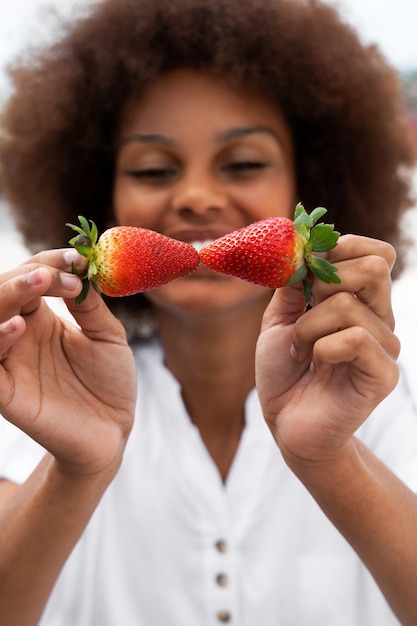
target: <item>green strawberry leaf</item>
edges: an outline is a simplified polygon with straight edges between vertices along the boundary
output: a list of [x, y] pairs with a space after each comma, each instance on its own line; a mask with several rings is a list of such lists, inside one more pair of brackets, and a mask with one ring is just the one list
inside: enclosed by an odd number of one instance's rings
[[80, 304], [84, 301], [86, 297], [89, 290], [90, 282], [88, 278], [84, 278], [83, 280], [82, 278], [82, 289], [81, 291], [75, 299], [75, 304], [79, 305]]
[[90, 237], [91, 233], [91, 232], [88, 220], [83, 216], [78, 216], [78, 218], [79, 220], [84, 233]]
[[303, 281], [307, 274], [308, 268], [307, 270], [307, 266], [304, 262], [303, 265], [296, 270], [292, 275], [288, 281], [287, 284], [288, 286], [292, 286], [296, 284], [301, 281]]
[[80, 274], [77, 268], [73, 262], [71, 265], [72, 274], [74, 274], [78, 276], [80, 276]]
[[98, 235], [98, 230], [96, 224], [92, 221], [90, 221], [91, 225], [90, 235], [91, 245], [93, 246], [97, 243]]
[[82, 243], [80, 243], [78, 239], [79, 235], [77, 237], [69, 241], [70, 244], [74, 247], [75, 247], [79, 254], [89, 259], [91, 258], [92, 249], [90, 245], [86, 245]]
[[[324, 207], [316, 207], [309, 215], [305, 210], [302, 204], [298, 203], [295, 210], [294, 217], [294, 229], [303, 237], [305, 241], [309, 241], [311, 238], [311, 234], [314, 230], [313, 225], [328, 212]], [[311, 244], [309, 248], [314, 249]], [[331, 225], [329, 229], [333, 229]], [[326, 250], [331, 249], [326, 247]]]
[[341, 234], [334, 230], [334, 225], [328, 224], [318, 224], [312, 228], [309, 242], [311, 251], [324, 252], [333, 249], [336, 245], [340, 235]]
[[313, 225], [313, 222], [311, 218], [305, 210], [303, 205], [300, 203], [298, 203], [295, 210], [294, 217], [294, 227], [304, 238], [308, 239], [310, 229]]
[[310, 217], [312, 224], [312, 226], [322, 217], [327, 213], [327, 209], [323, 207], [317, 207], [310, 213]]
[[337, 274], [338, 268], [326, 260], [319, 257], [311, 256], [309, 260], [308, 264], [311, 270], [316, 277], [326, 283], [341, 284], [341, 279]]
[[[86, 218], [82, 216], [77, 216], [80, 222], [80, 226], [69, 223], [65, 224], [79, 234], [78, 235], [85, 238], [84, 244], [92, 246], [96, 244], [98, 237], [98, 230], [96, 224], [92, 221], [89, 222]], [[75, 244], [81, 243], [75, 238], [68, 242], [75, 247]]]
[[76, 225], [70, 223], [66, 223], [66, 225], [75, 231], [80, 235], [84, 235], [85, 236], [86, 234], [83, 229]]
[[304, 297], [307, 304], [309, 303], [311, 299], [312, 291], [311, 283], [307, 275], [306, 275], [302, 282], [303, 292]]
[[307, 215], [308, 218], [308, 215], [305, 210], [303, 204], [300, 202], [296, 204], [294, 215], [294, 221], [302, 219]]
[[312, 252], [325, 252], [334, 248], [337, 244], [340, 233], [334, 230], [334, 224], [316, 223], [327, 213], [327, 209], [323, 207], [317, 207], [308, 215], [302, 203], [298, 203], [295, 208], [293, 225], [296, 232], [304, 239], [304, 256], [306, 263], [295, 272], [287, 283], [287, 285], [294, 285], [301, 281], [303, 285], [303, 293], [307, 303], [310, 301], [312, 288], [308, 273], [307, 267], [310, 269], [314, 276], [326, 283], [333, 283], [337, 284], [341, 282], [340, 278], [337, 274], [338, 268], [326, 260], [312, 255]]
[[75, 299], [75, 303], [79, 304], [84, 301], [89, 290], [90, 282], [99, 291], [93, 279], [94, 275], [97, 274], [97, 267], [93, 259], [94, 250], [93, 250], [98, 238], [98, 230], [96, 225], [92, 220], [88, 221], [84, 216], [78, 216], [80, 227], [69, 223], [65, 224], [79, 234], [73, 238], [69, 240], [69, 244], [75, 248], [80, 254], [88, 259], [89, 263], [86, 272], [81, 276], [73, 264], [72, 268], [72, 272], [80, 277], [82, 281], [82, 289], [80, 293]]

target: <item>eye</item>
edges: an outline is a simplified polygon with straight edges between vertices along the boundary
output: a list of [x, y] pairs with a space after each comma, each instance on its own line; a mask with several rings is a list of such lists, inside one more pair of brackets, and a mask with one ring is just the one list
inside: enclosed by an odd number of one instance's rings
[[243, 179], [249, 178], [257, 175], [261, 171], [268, 167], [268, 162], [257, 160], [242, 160], [240, 161], [235, 161], [225, 164], [222, 169], [227, 176], [232, 177]]
[[146, 184], [157, 185], [161, 185], [168, 184], [174, 180], [177, 174], [176, 169], [169, 167], [145, 167], [147, 168], [142, 168], [127, 170], [125, 173], [130, 176], [133, 177]]

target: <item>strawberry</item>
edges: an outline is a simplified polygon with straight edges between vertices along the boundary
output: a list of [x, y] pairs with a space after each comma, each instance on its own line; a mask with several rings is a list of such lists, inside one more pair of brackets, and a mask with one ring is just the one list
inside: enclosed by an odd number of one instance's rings
[[182, 241], [176, 240], [154, 231], [139, 227], [117, 226], [104, 231], [98, 239], [97, 225], [79, 215], [80, 226], [66, 224], [79, 234], [68, 242], [89, 260], [86, 272], [80, 276], [83, 282], [83, 288], [75, 302], [79, 304], [86, 298], [90, 282], [99, 293], [114, 297], [128, 296], [156, 288], [170, 281], [190, 273], [196, 268], [199, 262], [199, 255], [192, 246]]
[[300, 202], [295, 209], [294, 220], [283, 217], [270, 217], [247, 226], [215, 240], [200, 250], [200, 260], [210, 268], [218, 272], [235, 276], [256, 284], [272, 288], [276, 288], [302, 281], [304, 293], [307, 303], [311, 296], [311, 285], [308, 274], [310, 270], [313, 275], [327, 283], [341, 283], [340, 278], [336, 275], [337, 268], [324, 259], [314, 255], [313, 252], [325, 252], [335, 247], [340, 234], [334, 230], [334, 226], [329, 224], [314, 224], [328, 211], [321, 207], [316, 208], [309, 216]]

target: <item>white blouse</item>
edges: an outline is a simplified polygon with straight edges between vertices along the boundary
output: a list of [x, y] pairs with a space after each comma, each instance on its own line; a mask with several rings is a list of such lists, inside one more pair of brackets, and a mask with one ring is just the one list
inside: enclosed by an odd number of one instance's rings
[[[399, 625], [371, 577], [351, 548], [320, 510], [314, 500], [286, 466], [262, 416], [255, 390], [249, 395], [246, 405], [246, 427], [225, 486], [183, 404], [179, 385], [164, 366], [161, 348], [155, 339], [135, 347], [139, 387], [136, 418], [120, 470], [103, 497], [88, 526], [61, 573], [40, 625], [45, 626], [213, 626], [225, 623], [237, 626], [386, 626]], [[357, 435], [412, 488], [417, 491], [417, 414], [403, 378], [395, 391], [378, 408]], [[37, 463], [44, 450], [4, 422], [0, 448], [0, 476], [22, 482]]]

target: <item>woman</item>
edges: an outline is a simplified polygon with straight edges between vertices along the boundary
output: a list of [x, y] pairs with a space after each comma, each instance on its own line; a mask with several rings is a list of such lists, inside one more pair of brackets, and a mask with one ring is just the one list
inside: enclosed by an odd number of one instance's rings
[[[415, 622], [414, 561], [405, 541], [413, 526], [416, 499], [395, 473], [415, 488], [416, 416], [396, 363], [399, 350], [390, 303], [390, 275], [395, 259], [394, 248], [380, 238], [399, 245], [399, 216], [412, 203], [404, 169], [414, 164], [394, 77], [375, 49], [365, 49], [331, 9], [314, 2], [160, 2], [106, 1], [96, 4], [51, 50], [40, 54], [30, 68], [14, 70], [16, 90], [5, 113], [1, 151], [2, 185], [29, 245], [43, 250], [23, 265], [1, 276], [1, 413], [28, 436], [14, 433], [2, 461], [1, 606], [8, 624], [142, 625], [219, 623], [254, 624], [394, 624]], [[310, 209], [323, 204], [344, 236], [327, 258], [338, 266], [341, 286], [314, 281], [312, 307], [307, 310], [299, 287], [271, 290], [200, 268], [189, 276], [137, 297], [108, 303], [129, 334], [92, 289], [83, 305], [73, 304], [81, 283], [71, 272], [73, 262], [82, 270], [85, 261], [64, 246], [70, 235], [65, 225], [82, 212], [102, 229], [113, 224], [141, 225], [196, 245], [272, 214], [291, 217], [298, 199]], [[48, 308], [42, 296], [63, 297], [77, 325], [62, 320]], [[360, 560], [369, 567], [398, 620]]]

